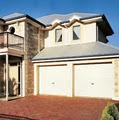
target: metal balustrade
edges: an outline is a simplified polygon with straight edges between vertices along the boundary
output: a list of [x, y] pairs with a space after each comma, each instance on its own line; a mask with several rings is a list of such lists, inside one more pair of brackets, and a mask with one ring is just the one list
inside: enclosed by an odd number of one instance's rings
[[0, 33], [0, 49], [7, 47], [7, 48], [11, 48], [17, 50], [22, 50], [23, 52], [24, 48], [24, 38], [20, 36], [15, 34], [11, 34], [8, 32], [3, 32], [5, 33]]

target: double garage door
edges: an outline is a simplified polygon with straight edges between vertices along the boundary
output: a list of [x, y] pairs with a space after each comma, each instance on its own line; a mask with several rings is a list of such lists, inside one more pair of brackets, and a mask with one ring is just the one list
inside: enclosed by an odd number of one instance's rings
[[[110, 63], [102, 64], [102, 63], [100, 64], [90, 64], [74, 65], [72, 72], [74, 77], [72, 77], [72, 90], [70, 90], [74, 95], [74, 96], [78, 96], [97, 97], [106, 97], [110, 98], [114, 96], [114, 74], [113, 65]], [[44, 66], [39, 68], [40, 75], [39, 80], [39, 90], [40, 94], [53, 95], [58, 95], [67, 96], [68, 91], [69, 89], [68, 88], [71, 82], [69, 78], [68, 68], [66, 65], [62, 65], [60, 66]]]

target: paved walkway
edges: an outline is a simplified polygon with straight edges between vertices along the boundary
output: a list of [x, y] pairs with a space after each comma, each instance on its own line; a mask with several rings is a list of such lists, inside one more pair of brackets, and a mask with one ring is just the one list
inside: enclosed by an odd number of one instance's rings
[[0, 120], [99, 120], [102, 110], [104, 107], [108, 102], [112, 102], [109, 100], [95, 99], [87, 98], [75, 98], [63, 97], [45, 96], [31, 96], [27, 97], [19, 99], [6, 102], [1, 102], [0, 100]]

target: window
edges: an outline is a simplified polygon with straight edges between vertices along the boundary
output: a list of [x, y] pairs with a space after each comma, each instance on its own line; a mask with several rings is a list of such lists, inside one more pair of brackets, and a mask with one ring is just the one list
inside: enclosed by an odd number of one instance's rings
[[62, 42], [62, 29], [56, 29], [55, 32], [55, 41], [58, 42]]
[[73, 29], [73, 40], [77, 40], [80, 39], [80, 26], [78, 25], [79, 26], [74, 26]]
[[11, 34], [14, 34], [15, 32], [15, 28], [14, 27], [10, 27], [9, 30]]

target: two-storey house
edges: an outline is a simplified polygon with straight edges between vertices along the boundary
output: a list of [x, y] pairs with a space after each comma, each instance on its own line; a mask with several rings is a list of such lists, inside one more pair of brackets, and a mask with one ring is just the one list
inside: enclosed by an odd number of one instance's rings
[[113, 31], [105, 16], [103, 15], [84, 13], [74, 13], [63, 15], [55, 14], [42, 17], [35, 19], [28, 15], [18, 13], [14, 13], [4, 17], [0, 18], [0, 97], [7, 100], [18, 97], [23, 97], [27, 95], [49, 95], [85, 97], [94, 97], [109, 98], [118, 99], [119, 95], [119, 49], [108, 44], [108, 40], [107, 37], [113, 34]]

